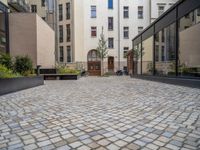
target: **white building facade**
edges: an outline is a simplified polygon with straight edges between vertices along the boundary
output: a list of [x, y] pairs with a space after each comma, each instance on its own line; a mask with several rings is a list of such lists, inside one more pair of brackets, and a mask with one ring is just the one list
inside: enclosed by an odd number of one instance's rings
[[97, 48], [99, 39], [103, 28], [103, 32], [106, 39], [109, 52], [107, 58], [105, 58], [104, 72], [115, 72], [120, 69], [124, 69], [127, 65], [126, 54], [132, 47], [132, 39], [140, 32], [144, 29], [156, 18], [160, 15], [166, 10], [173, 4], [178, 0], [56, 0], [53, 5], [55, 9], [55, 19], [57, 27], [56, 30], [57, 47], [56, 56], [57, 62], [74, 68], [80, 69], [84, 69], [89, 71], [91, 75], [96, 75], [100, 74], [100, 63], [95, 50]]

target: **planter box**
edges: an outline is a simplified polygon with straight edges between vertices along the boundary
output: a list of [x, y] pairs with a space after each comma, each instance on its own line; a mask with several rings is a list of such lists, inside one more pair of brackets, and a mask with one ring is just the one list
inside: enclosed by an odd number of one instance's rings
[[4, 79], [0, 79], [0, 95], [7, 94], [12, 92], [16, 92], [22, 90], [34, 87], [42, 85], [44, 85], [44, 83], [43, 76], [37, 76], [35, 77], [24, 77], [14, 78]]
[[45, 74], [44, 76], [44, 80], [78, 80], [80, 77], [80, 75], [66, 74]]

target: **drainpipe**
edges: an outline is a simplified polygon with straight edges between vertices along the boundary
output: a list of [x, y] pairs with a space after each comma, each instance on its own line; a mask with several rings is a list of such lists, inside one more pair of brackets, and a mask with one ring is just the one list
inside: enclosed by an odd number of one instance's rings
[[56, 0], [54, 1], [53, 2], [53, 12], [54, 10], [53, 15], [54, 13], [53, 18], [54, 25], [55, 35], [55, 65], [56, 67], [56, 63], [58, 58], [58, 40], [57, 42], [58, 38], [58, 34], [57, 23], [57, 0]]
[[120, 70], [120, 50], [121, 44], [120, 41], [121, 43], [120, 30], [120, 0], [118, 0], [118, 70]]

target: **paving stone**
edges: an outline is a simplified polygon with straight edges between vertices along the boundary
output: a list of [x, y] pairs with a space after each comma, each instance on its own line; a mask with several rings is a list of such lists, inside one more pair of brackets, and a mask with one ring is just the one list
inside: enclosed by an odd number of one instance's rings
[[119, 150], [121, 148], [119, 147], [118, 146], [114, 144], [111, 144], [107, 146], [107, 149], [110, 150]]
[[31, 145], [27, 145], [23, 147], [24, 149], [25, 150], [33, 150], [37, 148], [37, 145], [35, 144], [29, 144]]
[[140, 149], [140, 146], [136, 144], [130, 143], [132, 144], [127, 145], [127, 149], [128, 148], [132, 150], [136, 150]]
[[120, 147], [122, 147], [128, 144], [128, 143], [122, 140], [119, 140], [113, 143], [116, 143], [114, 144]]
[[84, 145], [80, 147], [76, 150], [90, 150], [91, 148], [87, 146]]
[[[0, 149], [36, 149], [40, 150], [47, 149], [79, 149], [83, 148], [98, 149], [117, 149], [118, 146], [121, 150], [134, 149], [142, 149], [147, 150], [159, 147], [160, 150], [179, 149], [193, 150], [200, 149], [200, 132], [199, 105], [200, 93], [199, 89], [178, 86], [136, 79], [124, 76], [120, 77], [113, 76], [106, 78], [88, 77], [80, 79], [76, 81], [46, 81], [45, 85], [2, 96], [0, 96], [0, 132]], [[74, 147], [70, 147], [71, 143]]]
[[97, 143], [102, 146], [106, 146], [111, 142], [105, 139], [101, 139], [103, 140], [99, 140]]
[[146, 147], [152, 150], [156, 150], [160, 147], [159, 146], [152, 144], [147, 144]]
[[81, 146], [82, 145], [84, 145], [82, 143], [77, 141], [78, 142], [76, 142], [69, 144], [72, 148], [77, 148]]
[[51, 141], [49, 140], [45, 140], [47, 141], [38, 142], [37, 144], [39, 147], [43, 147], [51, 144]]
[[58, 146], [57, 150], [68, 150], [72, 149], [68, 146], [67, 145], [59, 147]]

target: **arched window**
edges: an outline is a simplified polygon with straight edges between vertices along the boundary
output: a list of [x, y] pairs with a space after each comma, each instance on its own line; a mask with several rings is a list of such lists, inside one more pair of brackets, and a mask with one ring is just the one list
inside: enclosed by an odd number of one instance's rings
[[88, 52], [88, 61], [100, 61], [100, 59], [97, 53], [97, 50], [92, 50]]

